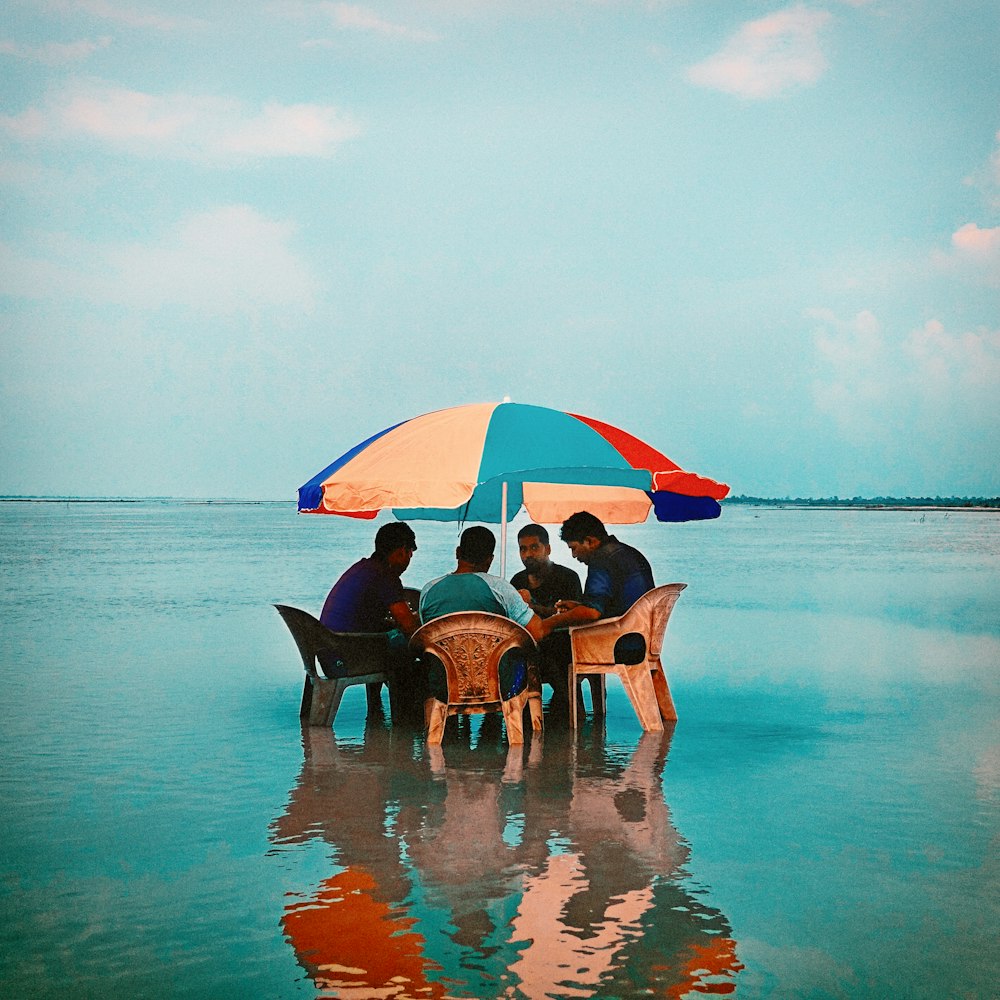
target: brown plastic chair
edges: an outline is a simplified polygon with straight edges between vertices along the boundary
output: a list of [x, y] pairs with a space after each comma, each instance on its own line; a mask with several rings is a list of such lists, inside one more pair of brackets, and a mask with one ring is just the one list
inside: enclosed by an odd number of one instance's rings
[[359, 684], [386, 683], [390, 693], [390, 711], [395, 713], [398, 700], [395, 668], [387, 637], [384, 633], [339, 633], [328, 629], [309, 613], [294, 607], [276, 604], [275, 607], [288, 627], [299, 649], [306, 674], [299, 717], [312, 726], [332, 726], [344, 693], [348, 687]]
[[[572, 657], [569, 669], [569, 691], [575, 694], [579, 680], [586, 679], [590, 682], [595, 714], [604, 697], [603, 684], [596, 690], [594, 680], [610, 673], [618, 676], [644, 730], [658, 731], [663, 729], [663, 721], [676, 721], [677, 714], [660, 658], [663, 640], [669, 618], [680, 592], [688, 585], [675, 583], [655, 588], [639, 598], [625, 614], [569, 629]], [[569, 719], [572, 729], [577, 727], [578, 699], [574, 696], [569, 698]]]
[[[531, 635], [523, 628], [505, 617], [485, 612], [469, 611], [444, 615], [421, 626], [410, 639], [410, 648], [419, 653], [431, 674], [429, 681], [431, 693], [425, 705], [429, 745], [441, 744], [446, 718], [458, 714], [472, 714], [499, 711], [503, 713], [509, 744], [523, 744], [523, 708], [529, 704], [533, 729], [542, 730], [541, 691], [535, 658], [537, 648]], [[526, 669], [524, 679], [518, 691], [504, 691], [500, 666], [506, 654], [515, 650], [523, 651]]]

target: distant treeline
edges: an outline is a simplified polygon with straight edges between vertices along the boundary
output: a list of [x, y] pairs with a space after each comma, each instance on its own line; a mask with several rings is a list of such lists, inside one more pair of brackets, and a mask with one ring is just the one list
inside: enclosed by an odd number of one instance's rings
[[744, 495], [737, 495], [725, 499], [722, 503], [773, 506], [836, 507], [913, 507], [1000, 508], [1000, 497], [985, 498], [981, 497], [890, 497], [880, 496], [868, 498], [864, 497], [842, 498], [838, 496], [823, 498], [804, 498], [798, 497], [768, 498]]

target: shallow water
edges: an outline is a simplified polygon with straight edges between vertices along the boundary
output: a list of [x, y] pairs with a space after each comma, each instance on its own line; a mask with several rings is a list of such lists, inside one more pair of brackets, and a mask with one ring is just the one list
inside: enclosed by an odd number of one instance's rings
[[[651, 557], [658, 582], [688, 582], [668, 629], [664, 656], [681, 719], [672, 733], [643, 735], [619, 689], [610, 684], [607, 727], [586, 726], [575, 740], [553, 724], [540, 741], [509, 751], [500, 727], [479, 719], [451, 731], [438, 754], [415, 731], [365, 719], [363, 690], [348, 691], [334, 732], [300, 730], [301, 665], [273, 602], [317, 610], [338, 571], [370, 548], [373, 524], [297, 516], [292, 505], [150, 504], [0, 503], [0, 667], [3, 673], [0, 791], [0, 995], [14, 997], [630, 997], [653, 996], [988, 998], [998, 996], [1000, 760], [1000, 515], [992, 513], [727, 508], [720, 522], [619, 528]], [[455, 526], [415, 522], [420, 547], [403, 581], [412, 587], [451, 567]]]

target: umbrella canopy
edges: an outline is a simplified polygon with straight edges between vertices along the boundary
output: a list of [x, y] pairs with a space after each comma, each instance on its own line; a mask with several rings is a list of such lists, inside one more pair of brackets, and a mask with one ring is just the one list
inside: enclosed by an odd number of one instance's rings
[[659, 521], [685, 521], [719, 517], [719, 501], [730, 491], [727, 485], [682, 469], [664, 455], [627, 432], [595, 419], [544, 407], [508, 402], [464, 405], [421, 415], [383, 430], [349, 450], [299, 489], [299, 512], [374, 518], [379, 511], [390, 507], [398, 518], [508, 523], [522, 507], [539, 523], [557, 523], [584, 508], [608, 524], [639, 523], [653, 510]]

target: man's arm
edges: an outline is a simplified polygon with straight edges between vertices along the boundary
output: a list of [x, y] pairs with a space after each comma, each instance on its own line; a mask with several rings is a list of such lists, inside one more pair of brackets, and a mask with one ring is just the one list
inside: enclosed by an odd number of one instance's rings
[[548, 633], [543, 621], [537, 614], [533, 614], [531, 618], [524, 627], [536, 642], [541, 641]]
[[391, 604], [388, 610], [399, 627], [408, 638], [419, 628], [420, 622], [405, 600]]
[[543, 620], [544, 636], [555, 630], [572, 626], [586, 624], [598, 620], [601, 616], [600, 611], [588, 605], [571, 602], [560, 602], [560, 605], [567, 604], [574, 604], [565, 610], [560, 610], [554, 615]]

